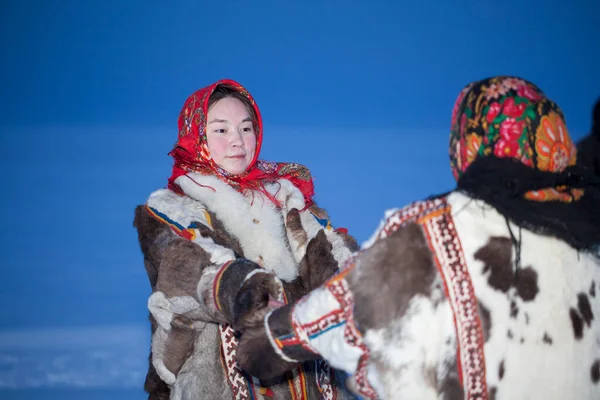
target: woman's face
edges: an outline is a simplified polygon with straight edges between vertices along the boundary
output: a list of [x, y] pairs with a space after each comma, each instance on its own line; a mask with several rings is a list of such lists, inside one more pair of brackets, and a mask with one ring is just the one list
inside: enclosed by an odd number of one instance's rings
[[239, 175], [246, 171], [254, 157], [256, 146], [256, 137], [251, 115], [247, 108], [241, 100], [227, 96], [217, 102], [208, 110], [206, 131], [208, 148], [213, 161], [219, 166], [233, 175]]

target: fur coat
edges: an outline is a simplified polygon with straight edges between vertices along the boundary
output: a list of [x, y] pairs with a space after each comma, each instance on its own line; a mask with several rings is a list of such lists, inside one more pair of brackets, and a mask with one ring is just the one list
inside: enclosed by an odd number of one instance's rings
[[269, 284], [261, 281], [266, 272], [275, 273], [282, 285], [278, 301], [291, 302], [323, 283], [358, 246], [344, 230], [333, 230], [325, 211], [315, 205], [305, 208], [303, 195], [290, 181], [282, 179], [266, 186], [283, 206], [279, 208], [259, 193], [242, 194], [216, 177], [193, 172], [179, 177], [176, 182], [184, 194], [165, 189], [152, 193], [146, 203], [136, 208], [134, 225], [137, 229], [152, 292], [148, 302], [152, 327], [151, 363], [145, 387], [152, 399], [222, 399], [269, 398], [283, 399], [350, 398], [336, 372], [323, 361], [309, 362], [267, 381], [261, 381], [241, 371], [235, 362], [236, 334], [231, 325], [235, 323], [236, 307], [245, 308], [244, 301], [236, 305], [240, 290], [252, 283]]
[[453, 191], [448, 195], [390, 211], [371, 239], [360, 252], [350, 258], [344, 268], [322, 286], [296, 303], [279, 308], [267, 315], [262, 326], [244, 331], [238, 350], [239, 364], [257, 376], [266, 377], [292, 367], [298, 362], [319, 356], [351, 375], [352, 387], [365, 398], [400, 399], [600, 399], [600, 261], [596, 253], [576, 250], [564, 241], [517, 227], [487, 203]]

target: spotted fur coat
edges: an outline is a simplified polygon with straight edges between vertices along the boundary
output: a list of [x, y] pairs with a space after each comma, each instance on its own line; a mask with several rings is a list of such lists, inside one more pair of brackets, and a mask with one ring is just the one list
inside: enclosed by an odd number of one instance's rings
[[320, 356], [351, 375], [351, 387], [365, 398], [402, 399], [600, 399], [600, 262], [597, 254], [577, 251], [564, 242], [553, 237], [539, 235], [511, 224], [492, 207], [458, 192], [446, 196], [390, 211], [370, 241], [348, 261], [344, 269], [299, 302], [271, 311], [262, 327], [246, 329], [237, 352], [240, 365], [257, 376], [265, 377], [291, 367], [297, 362]]

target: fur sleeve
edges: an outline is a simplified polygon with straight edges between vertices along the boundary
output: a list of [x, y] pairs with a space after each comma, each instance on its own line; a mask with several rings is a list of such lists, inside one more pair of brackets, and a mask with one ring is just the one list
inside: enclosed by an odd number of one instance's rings
[[[381, 365], [389, 357], [385, 341], [395, 337], [395, 323], [407, 315], [407, 309], [413, 300], [427, 295], [437, 276], [435, 268], [421, 228], [413, 223], [409, 223], [388, 237], [375, 242], [372, 246], [350, 257], [341, 270], [322, 285], [295, 303], [275, 310], [266, 316], [262, 327], [245, 332], [238, 348], [238, 359], [242, 367], [255, 376], [262, 378], [292, 368], [294, 363], [322, 357], [335, 368], [340, 369], [353, 376], [352, 381], [353, 388], [365, 398], [377, 398], [375, 387], [381, 390], [379, 371], [367, 370], [368, 361], [374, 360]], [[413, 362], [415, 370], [422, 370], [423, 366], [405, 356], [406, 360], [396, 362]], [[424, 345], [424, 338], [422, 342], [410, 343], [409, 348]], [[371, 330], [369, 342], [363, 336]], [[380, 332], [382, 336], [384, 343], [378, 343]], [[420, 338], [427, 336], [421, 332]]]
[[199, 331], [208, 323], [230, 323], [232, 319], [232, 308], [239, 289], [255, 270], [264, 271], [257, 264], [239, 257], [233, 249], [227, 247], [219, 234], [197, 221], [191, 221], [189, 225], [193, 227], [189, 232], [191, 236], [186, 237], [173, 228], [173, 224], [181, 224], [172, 218], [165, 222], [168, 215], [145, 205], [136, 208], [134, 225], [137, 229], [141, 248], [144, 255], [146, 267], [154, 291], [148, 300], [148, 307], [157, 326], [152, 338], [152, 362], [158, 374], [166, 383], [171, 384], [175, 381], [177, 374], [191, 350]]

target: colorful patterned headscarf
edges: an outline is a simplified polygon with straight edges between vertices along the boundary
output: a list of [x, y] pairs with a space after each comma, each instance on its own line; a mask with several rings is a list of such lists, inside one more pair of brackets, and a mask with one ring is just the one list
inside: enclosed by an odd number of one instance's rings
[[[223, 79], [197, 91], [188, 97], [180, 113], [178, 121], [178, 140], [170, 154], [175, 159], [172, 174], [169, 180], [169, 188], [178, 192], [181, 191], [174, 181], [180, 176], [192, 172], [214, 175], [240, 191], [249, 190], [258, 190], [278, 205], [277, 200], [266, 190], [264, 185], [282, 178], [290, 180], [303, 194], [307, 208], [311, 203], [314, 192], [314, 187], [312, 178], [308, 169], [300, 164], [292, 163], [280, 163], [264, 161], [258, 159], [262, 143], [263, 131], [261, 114], [256, 103], [248, 91], [241, 85], [233, 80]], [[212, 158], [207, 144], [206, 129], [209, 98], [218, 85], [224, 85], [237, 91], [247, 98], [252, 106], [256, 117], [255, 125], [256, 139], [256, 147], [254, 157], [246, 171], [239, 175], [233, 175], [217, 165]]]
[[[458, 180], [477, 157], [511, 158], [533, 169], [546, 172], [559, 173], [576, 164], [576, 148], [568, 132], [563, 114], [559, 107], [549, 99], [544, 94], [536, 85], [516, 77], [499, 76], [471, 83], [462, 90], [453, 108], [450, 141], [450, 158], [453, 175]], [[537, 201], [559, 201], [568, 203], [579, 199], [584, 191], [580, 189], [570, 189], [564, 186], [556, 186], [525, 192], [525, 199]]]
[[[450, 142], [450, 155], [452, 171], [457, 181], [457, 190], [465, 193], [473, 198], [482, 200], [496, 209], [501, 215], [521, 228], [525, 228], [542, 235], [550, 235], [565, 241], [578, 250], [599, 251], [600, 243], [600, 179], [588, 170], [576, 165], [576, 149], [566, 128], [562, 111], [535, 85], [522, 79], [502, 76], [487, 79], [469, 84], [460, 94], [453, 109]], [[513, 241], [520, 246], [513, 234]]]

